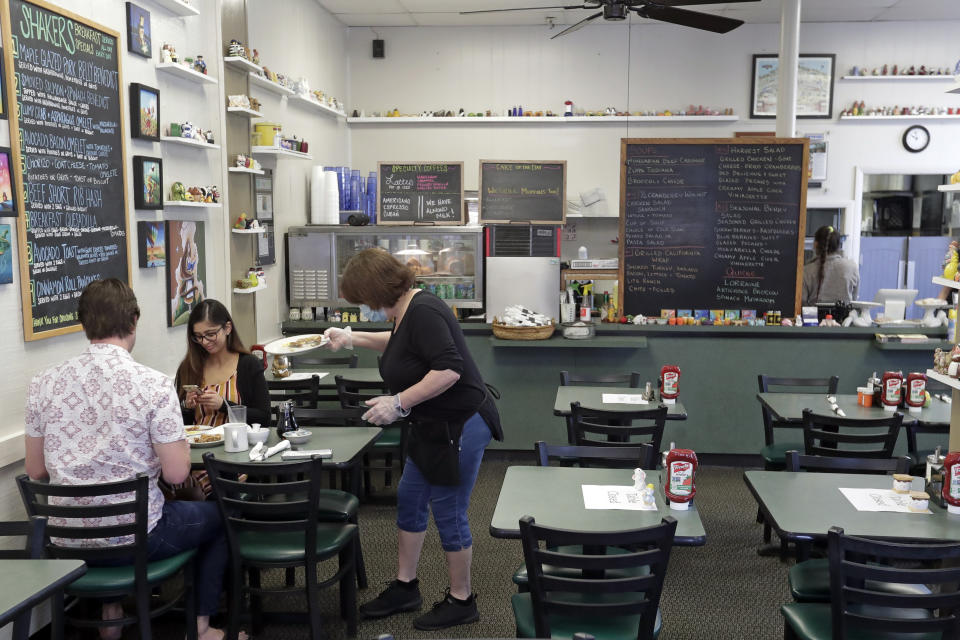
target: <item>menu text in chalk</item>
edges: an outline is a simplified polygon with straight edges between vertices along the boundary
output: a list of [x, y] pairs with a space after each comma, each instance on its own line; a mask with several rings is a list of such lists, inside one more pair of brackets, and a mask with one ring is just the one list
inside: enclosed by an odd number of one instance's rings
[[427, 162], [423, 163], [381, 162], [378, 165], [379, 187], [377, 223], [382, 224], [420, 224], [463, 225], [463, 162]]

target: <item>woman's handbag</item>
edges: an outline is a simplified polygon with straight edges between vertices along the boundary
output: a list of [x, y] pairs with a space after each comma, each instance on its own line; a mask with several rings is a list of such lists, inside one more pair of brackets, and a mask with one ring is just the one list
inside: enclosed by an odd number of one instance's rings
[[448, 422], [429, 422], [416, 420], [411, 422], [408, 440], [408, 455], [430, 484], [442, 486], [455, 486], [459, 484], [459, 459], [460, 439], [464, 424], [452, 424]]

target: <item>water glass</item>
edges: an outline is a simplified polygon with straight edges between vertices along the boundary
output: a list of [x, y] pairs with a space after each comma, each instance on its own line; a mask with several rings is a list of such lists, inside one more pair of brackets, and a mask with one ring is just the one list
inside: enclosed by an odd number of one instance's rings
[[247, 418], [247, 407], [243, 405], [232, 405], [228, 404], [227, 406], [228, 422], [235, 423], [241, 423], [246, 424]]

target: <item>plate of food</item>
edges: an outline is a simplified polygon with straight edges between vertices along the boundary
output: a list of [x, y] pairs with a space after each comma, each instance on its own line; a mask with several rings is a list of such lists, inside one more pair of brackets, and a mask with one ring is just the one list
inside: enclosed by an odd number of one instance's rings
[[219, 433], [214, 434], [204, 433], [188, 436], [187, 440], [190, 446], [196, 448], [204, 448], [222, 445], [224, 441], [223, 435]]
[[292, 336], [273, 341], [263, 346], [266, 353], [273, 355], [286, 355], [297, 354], [313, 350], [323, 346], [329, 342], [328, 338], [321, 334], [307, 334]]
[[184, 429], [186, 434], [189, 436], [198, 434], [209, 430], [214, 428], [208, 425], [185, 425]]

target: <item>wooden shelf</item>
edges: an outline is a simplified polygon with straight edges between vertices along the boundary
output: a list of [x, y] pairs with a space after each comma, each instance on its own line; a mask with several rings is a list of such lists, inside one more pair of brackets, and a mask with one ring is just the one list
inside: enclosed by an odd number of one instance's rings
[[220, 146], [216, 144], [211, 144], [191, 138], [185, 138], [173, 136], [161, 136], [161, 140], [162, 142], [212, 150], [216, 150], [220, 149]]
[[931, 339], [930, 341], [922, 343], [885, 342], [873, 342], [878, 349], [888, 351], [928, 351], [932, 354], [937, 348], [946, 349], [952, 349], [953, 343], [941, 341], [942, 340]]
[[265, 89], [280, 96], [291, 96], [295, 94], [292, 90], [255, 73], [249, 73], [249, 79], [251, 84]]
[[561, 280], [572, 279], [570, 278], [579, 279], [587, 278], [604, 279], [608, 279], [611, 277], [615, 279], [619, 277], [619, 273], [618, 269], [563, 269], [561, 272]]
[[267, 288], [267, 286], [262, 284], [255, 287], [245, 288], [233, 288], [233, 293], [238, 294], [251, 294], [263, 290]]
[[231, 229], [231, 232], [235, 234], [247, 234], [245, 235], [254, 234], [261, 234], [266, 232], [266, 229], [262, 227], [255, 229]]
[[313, 156], [307, 153], [304, 153], [271, 146], [253, 146], [251, 149], [251, 155], [263, 155], [284, 156], [308, 160], [313, 160]]
[[226, 111], [230, 114], [234, 114], [242, 117], [253, 118], [257, 118], [264, 117], [262, 113], [248, 108], [238, 107], [228, 107]]
[[632, 123], [668, 123], [683, 122], [688, 123], [735, 122], [739, 120], [739, 116], [720, 115], [716, 116], [549, 116], [509, 117], [500, 116], [482, 117], [429, 117], [409, 116], [387, 117], [348, 117], [347, 122], [351, 124], [390, 125], [413, 124], [442, 125], [526, 124], [554, 124], [558, 125]]
[[863, 116], [843, 115], [839, 116], [841, 120], [873, 121], [887, 120], [933, 120], [937, 119], [944, 120], [956, 120], [960, 119], [960, 115], [941, 114], [943, 115], [926, 114], [924, 115], [867, 115]]
[[320, 111], [322, 113], [339, 118], [346, 118], [345, 114], [323, 104], [313, 99], [297, 95], [294, 95], [288, 98], [288, 103], [296, 104]]
[[938, 191], [943, 192], [960, 192], [960, 183], [956, 184], [938, 185]]
[[955, 390], [960, 390], [960, 380], [954, 379], [946, 375], [938, 373], [932, 369], [928, 369], [926, 372], [926, 376], [930, 379], [950, 387]]
[[186, 201], [164, 201], [163, 206], [166, 208], [222, 208], [222, 203], [210, 203]]
[[187, 80], [200, 83], [217, 84], [217, 79], [209, 75], [198, 72], [179, 63], [157, 63], [156, 69]]
[[951, 75], [899, 75], [895, 75], [843, 76], [840, 78], [845, 81], [913, 81], [917, 80], [924, 81], [954, 81], [955, 76]]
[[187, 17], [200, 15], [200, 10], [195, 7], [191, 4], [187, 4], [181, 0], [151, 0], [154, 4], [166, 9], [177, 16]]
[[228, 167], [228, 172], [232, 173], [249, 174], [260, 175], [264, 175], [265, 172], [262, 170], [254, 169], [239, 167]]
[[237, 71], [244, 72], [262, 73], [263, 69], [262, 67], [240, 56], [225, 56], [223, 59], [224, 63], [227, 68], [231, 68]]
[[960, 290], [960, 282], [949, 280], [945, 278], [941, 277], [932, 277], [932, 283], [942, 286], [948, 287], [953, 289]]

